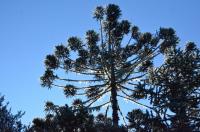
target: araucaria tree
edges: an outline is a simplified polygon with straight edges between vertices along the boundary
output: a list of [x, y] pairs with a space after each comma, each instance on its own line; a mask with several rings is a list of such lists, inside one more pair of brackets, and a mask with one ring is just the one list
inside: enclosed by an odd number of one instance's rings
[[169, 50], [165, 55], [165, 63], [159, 67], [150, 70], [150, 84], [153, 84], [149, 90], [151, 96], [151, 100], [154, 106], [154, 108], [157, 112], [157, 116], [164, 125], [167, 130], [174, 131], [200, 131], [200, 110], [199, 106], [200, 102], [200, 88], [199, 90], [200, 84], [200, 51], [193, 42], [188, 42], [184, 50], [179, 49], [174, 47]]
[[[142, 33], [140, 32], [138, 27], [130, 24], [129, 20], [121, 20], [121, 9], [116, 5], [110, 4], [104, 8], [100, 6], [97, 7], [94, 13], [94, 17], [99, 24], [99, 31], [89, 30], [86, 32], [85, 41], [83, 41], [77, 37], [70, 37], [68, 40], [68, 44], [56, 46], [54, 54], [48, 55], [47, 54], [45, 62], [46, 70], [44, 74], [41, 78], [42, 86], [50, 88], [55, 86], [56, 87], [63, 88], [65, 95], [68, 97], [79, 95], [87, 95], [87, 100], [83, 101], [88, 108], [105, 94], [110, 96], [109, 100], [99, 105], [91, 108], [99, 108], [105, 105], [112, 108], [112, 114], [113, 126], [118, 127], [120, 108], [118, 104], [118, 97], [127, 99], [144, 106], [146, 106], [134, 100], [140, 98], [144, 98], [145, 94], [141, 90], [145, 83], [148, 68], [152, 66], [152, 59], [159, 54], [166, 52], [168, 48], [173, 47], [178, 41], [178, 40], [173, 29], [169, 28], [162, 28], [154, 34], [148, 32]], [[62, 69], [67, 75], [65, 79], [63, 76]], [[80, 82], [85, 84], [79, 85]]]

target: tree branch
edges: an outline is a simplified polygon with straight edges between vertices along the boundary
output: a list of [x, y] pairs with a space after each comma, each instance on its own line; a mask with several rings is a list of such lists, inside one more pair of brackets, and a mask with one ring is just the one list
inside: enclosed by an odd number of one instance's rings
[[98, 94], [95, 96], [85, 101], [84, 102], [85, 105], [87, 103], [94, 99], [96, 100], [94, 101], [98, 100], [94, 98], [99, 98], [106, 93], [110, 91], [110, 87], [109, 87], [102, 92], [103, 93]]
[[118, 86], [129, 91], [135, 92], [135, 90], [131, 89], [119, 84]]
[[122, 98], [128, 99], [129, 100], [141, 106], [154, 110], [153, 108], [143, 104], [136, 101], [130, 97], [126, 97], [121, 95], [116, 95]]
[[58, 80], [70, 82], [97, 82], [106, 81], [108, 79], [100, 79], [102, 80], [97, 79], [91, 80], [82, 80], [68, 79], [58, 78]]
[[125, 126], [127, 126], [127, 124], [125, 120], [125, 118], [118, 104], [118, 109], [120, 113], [120, 115], [121, 115], [124, 122]]

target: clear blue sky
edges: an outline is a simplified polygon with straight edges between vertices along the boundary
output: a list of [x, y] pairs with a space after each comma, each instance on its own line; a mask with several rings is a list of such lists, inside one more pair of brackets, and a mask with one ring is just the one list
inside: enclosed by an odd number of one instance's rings
[[[134, 24], [139, 26], [142, 31], [147, 31], [154, 32], [161, 27], [172, 27], [176, 30], [178, 35], [181, 39], [181, 46], [186, 42], [191, 40], [200, 45], [200, 7], [199, 9], [200, 1], [196, 0], [168, 0], [164, 1], [158, 0], [153, 0], [151, 1], [145, 0], [77, 0], [13, 0], [1, 0], [0, 3], [0, 92], [5, 96], [7, 101], [9, 101], [14, 113], [18, 110], [22, 110], [26, 112], [23, 118], [23, 122], [27, 124], [35, 117], [40, 117], [44, 116], [44, 105], [45, 101], [50, 100], [61, 105], [69, 101], [64, 96], [61, 90], [56, 88], [49, 90], [40, 86], [39, 77], [43, 74], [44, 70], [43, 60], [47, 54], [52, 53], [54, 46], [60, 43], [65, 43], [68, 37], [74, 35], [84, 38], [85, 31], [89, 29], [98, 29], [96, 21], [92, 19], [92, 12], [97, 5], [105, 5], [109, 3], [114, 3], [120, 6], [123, 14], [122, 18], [130, 20]], [[126, 108], [125, 104], [122, 108]]]

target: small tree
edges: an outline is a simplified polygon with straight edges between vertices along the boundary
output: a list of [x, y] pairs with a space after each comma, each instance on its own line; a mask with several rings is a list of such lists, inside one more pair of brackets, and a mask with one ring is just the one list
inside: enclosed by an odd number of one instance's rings
[[174, 131], [200, 131], [200, 107], [199, 109], [200, 101], [200, 60], [200, 51], [193, 42], [190, 42], [186, 45], [185, 50], [178, 49], [174, 47], [170, 49], [170, 51], [165, 54], [165, 61], [163, 65], [154, 69], [150, 70], [150, 81], [151, 87], [148, 91], [151, 96], [150, 97], [156, 113], [156, 116], [160, 118], [162, 122], [169, 130]]
[[[139, 104], [142, 105], [133, 98], [141, 98], [145, 97], [144, 93], [139, 92], [144, 81], [147, 69], [152, 66], [152, 59], [160, 53], [167, 52], [167, 49], [177, 44], [178, 40], [173, 29], [169, 28], [162, 28], [154, 35], [148, 32], [144, 33], [140, 33], [138, 26], [132, 26], [128, 20], [120, 20], [121, 14], [121, 9], [117, 5], [111, 4], [104, 8], [100, 6], [97, 7], [94, 13], [94, 17], [98, 22], [100, 26], [99, 34], [93, 30], [86, 31], [86, 35], [84, 43], [79, 37], [69, 37], [67, 45], [60, 45], [56, 46], [54, 54], [46, 56], [45, 62], [46, 70], [44, 74], [41, 78], [42, 86], [50, 88], [53, 86], [63, 88], [65, 95], [68, 97], [79, 95], [85, 95], [89, 98], [84, 103], [89, 107], [108, 92], [110, 97], [107, 102], [103, 103], [93, 108], [99, 108], [102, 106], [107, 105], [112, 107], [112, 115], [113, 125], [117, 127], [119, 119], [118, 113], [120, 110], [118, 103], [118, 97], [127, 99]], [[67, 74], [67, 78], [63, 78], [60, 70], [64, 70]], [[85, 82], [88, 84], [85, 84], [80, 87], [79, 82]], [[79, 74], [81, 77], [73, 76]], [[139, 83], [135, 80], [140, 80], [140, 83]]]
[[21, 131], [25, 130], [25, 126], [22, 124], [20, 118], [25, 114], [21, 112], [19, 112], [16, 114], [15, 115], [11, 113], [11, 109], [8, 108], [8, 103], [4, 104], [4, 96], [0, 96], [0, 131], [3, 132], [23, 132]]

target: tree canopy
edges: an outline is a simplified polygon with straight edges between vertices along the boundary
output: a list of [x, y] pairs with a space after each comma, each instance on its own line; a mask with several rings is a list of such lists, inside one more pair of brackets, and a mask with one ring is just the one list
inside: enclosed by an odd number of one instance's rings
[[[94, 18], [99, 24], [99, 31], [89, 30], [86, 33], [84, 42], [81, 38], [74, 36], [69, 38], [66, 45], [61, 44], [55, 47], [55, 53], [46, 56], [45, 63], [46, 69], [44, 74], [41, 78], [42, 86], [50, 88], [53, 87], [57, 87], [62, 88], [66, 97], [70, 97], [80, 95], [84, 95], [88, 98], [82, 102], [90, 109], [99, 109], [103, 106], [112, 107], [112, 117], [113, 125], [117, 127], [118, 125], [119, 117], [118, 113], [122, 113], [121, 108], [118, 103], [118, 98], [124, 98], [149, 108], [136, 100], [146, 97], [141, 91], [146, 83], [146, 77], [148, 68], [153, 66], [153, 58], [160, 54], [165, 54], [170, 48], [175, 46], [180, 41], [172, 28], [161, 28], [154, 34], [148, 32], [142, 33], [136, 25], [132, 25], [128, 20], [121, 20], [121, 11], [118, 5], [110, 4], [105, 7], [98, 6], [94, 13]], [[96, 106], [90, 107], [106, 93], [109, 97], [105, 102]], [[63, 76], [63, 72], [67, 74]], [[79, 85], [84, 82], [86, 84]]]

